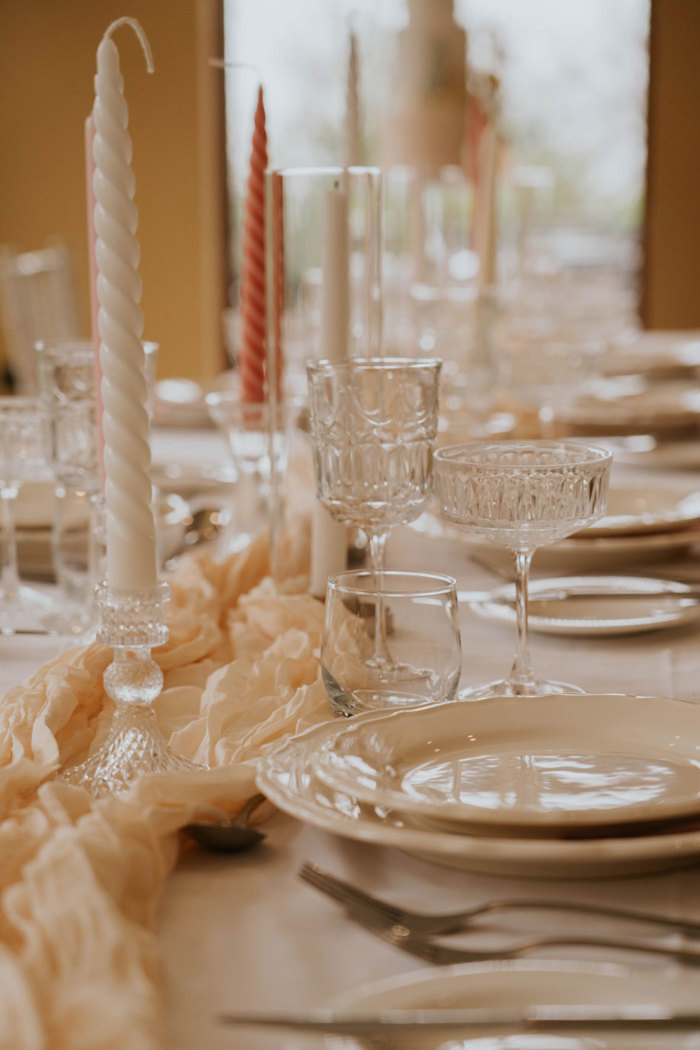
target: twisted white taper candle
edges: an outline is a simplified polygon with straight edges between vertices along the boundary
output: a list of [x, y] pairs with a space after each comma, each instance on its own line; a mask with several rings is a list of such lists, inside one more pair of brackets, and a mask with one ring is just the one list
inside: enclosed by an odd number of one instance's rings
[[138, 272], [140, 250], [136, 235], [138, 216], [134, 201], [135, 181], [131, 165], [132, 147], [128, 130], [128, 111], [124, 96], [117, 49], [109, 36], [119, 25], [129, 24], [138, 35], [151, 73], [153, 69], [150, 48], [141, 26], [132, 18], [120, 18], [109, 26], [98, 48], [93, 115], [95, 134], [93, 148], [95, 163], [94, 179], [97, 279], [97, 293], [100, 306], [98, 318], [102, 380], [105, 486], [107, 517], [107, 569], [109, 586], [118, 589], [153, 587], [157, 580], [155, 535], [150, 474], [149, 421], [142, 341], [141, 282]]

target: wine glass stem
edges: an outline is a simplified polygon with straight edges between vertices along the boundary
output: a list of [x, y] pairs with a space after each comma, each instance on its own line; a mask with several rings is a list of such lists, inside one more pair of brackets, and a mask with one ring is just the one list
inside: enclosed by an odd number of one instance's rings
[[1, 488], [0, 495], [0, 533], [2, 541], [2, 554], [0, 564], [0, 585], [5, 599], [12, 598], [18, 594], [20, 584], [18, 572], [14, 503], [18, 490], [15, 485], [9, 484]]
[[515, 577], [516, 639], [515, 655], [510, 676], [510, 680], [515, 692], [526, 695], [535, 691], [535, 681], [529, 651], [528, 612], [528, 578], [533, 552], [514, 552]]
[[[386, 612], [383, 600], [378, 597], [375, 608], [374, 653], [373, 661], [376, 667], [390, 667], [394, 662], [388, 650]], [[389, 529], [382, 529], [366, 528], [369, 545], [369, 564], [372, 571], [378, 574], [383, 572], [385, 568], [385, 556], [386, 544], [389, 534]]]
[[365, 527], [369, 545], [369, 566], [372, 571], [378, 573], [383, 572], [385, 568], [385, 555], [386, 545], [390, 530], [385, 528], [373, 528]]

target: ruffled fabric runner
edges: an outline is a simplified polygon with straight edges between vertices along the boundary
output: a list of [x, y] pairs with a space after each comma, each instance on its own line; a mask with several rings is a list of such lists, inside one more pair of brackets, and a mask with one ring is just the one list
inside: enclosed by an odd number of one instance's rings
[[276, 588], [268, 578], [268, 543], [261, 537], [251, 547], [221, 564], [202, 557], [188, 559], [171, 581], [171, 601], [166, 608], [171, 640], [154, 654], [165, 675], [164, 691], [154, 705], [161, 730], [177, 751], [212, 768], [203, 773], [147, 778], [119, 797], [93, 801], [86, 792], [53, 779], [58, 768], [80, 760], [104, 739], [112, 712], [101, 682], [112, 651], [98, 644], [66, 653], [4, 696], [0, 712], [0, 1047], [5, 1050], [154, 1050], [164, 1047], [160, 958], [152, 920], [162, 885], [176, 861], [180, 842], [177, 831], [201, 810], [213, 805], [235, 812], [254, 791], [255, 760], [282, 738], [333, 717], [319, 673], [318, 651], [324, 606], [300, 590], [308, 556], [303, 543], [288, 552], [288, 583]]

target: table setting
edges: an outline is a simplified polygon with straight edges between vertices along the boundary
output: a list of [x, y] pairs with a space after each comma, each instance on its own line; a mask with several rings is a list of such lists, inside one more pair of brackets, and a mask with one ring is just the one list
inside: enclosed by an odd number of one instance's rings
[[[433, 309], [395, 319], [390, 311], [427, 296], [439, 270], [420, 202], [463, 192], [465, 177], [406, 183], [407, 242], [393, 241], [386, 295], [390, 324], [383, 336], [383, 171], [358, 162], [358, 41], [350, 34], [346, 155], [341, 166], [290, 168], [269, 165], [264, 87], [258, 89], [253, 119], [233, 368], [206, 382], [155, 376], [164, 349], [144, 336], [137, 207], [127, 100], [130, 70], [116, 45], [127, 38], [152, 74], [151, 44], [139, 21], [126, 15], [109, 24], [97, 44], [94, 106], [85, 128], [93, 332], [90, 340], [43, 340], [35, 345], [36, 394], [0, 398], [3, 562], [0, 589], [0, 1046], [20, 1050], [422, 1047], [446, 1050], [584, 1050], [700, 1046], [700, 687], [698, 683], [700, 495], [689, 460], [641, 461], [642, 452], [693, 444], [695, 333], [629, 335], [628, 300], [613, 287], [545, 283], [515, 302], [498, 292], [495, 196], [503, 173], [497, 83], [484, 103], [480, 169], [465, 287], [431, 297]], [[439, 302], [451, 301], [470, 348], [441, 356]], [[210, 55], [213, 76], [231, 64]]]

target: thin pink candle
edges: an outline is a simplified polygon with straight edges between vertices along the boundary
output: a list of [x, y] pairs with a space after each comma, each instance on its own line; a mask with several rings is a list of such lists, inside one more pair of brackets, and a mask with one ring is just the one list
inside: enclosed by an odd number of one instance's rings
[[266, 309], [265, 242], [265, 192], [264, 179], [268, 161], [266, 125], [262, 86], [260, 86], [256, 111], [247, 192], [241, 290], [241, 334], [238, 355], [238, 365], [241, 401], [245, 403], [262, 403], [265, 399], [265, 371], [267, 332]]
[[281, 400], [283, 371], [283, 318], [285, 298], [285, 252], [284, 229], [284, 205], [282, 176], [277, 172], [272, 175], [272, 234], [274, 250], [273, 265], [273, 276], [274, 286], [273, 291], [275, 308], [274, 313], [274, 378], [277, 400]]

